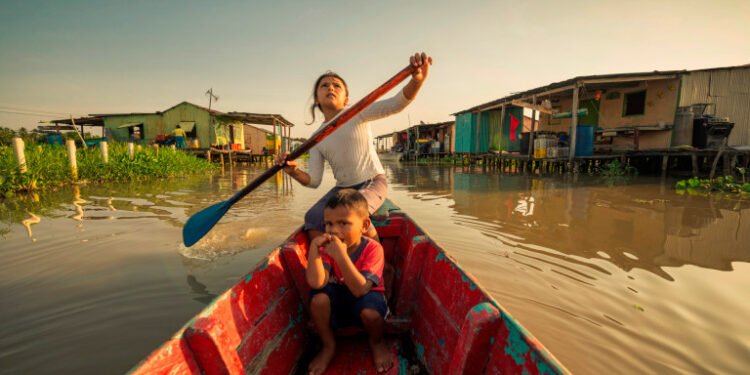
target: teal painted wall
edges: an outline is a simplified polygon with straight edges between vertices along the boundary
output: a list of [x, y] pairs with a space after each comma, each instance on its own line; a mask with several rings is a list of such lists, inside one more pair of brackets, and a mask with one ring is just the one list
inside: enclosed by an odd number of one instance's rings
[[[506, 115], [503, 123], [502, 136], [502, 151], [513, 152], [520, 152], [520, 137], [523, 130], [523, 108], [519, 107], [511, 107], [506, 109]], [[511, 132], [511, 116], [515, 117], [519, 122], [515, 130], [516, 137], [514, 141], [510, 138]]]
[[489, 134], [488, 147], [489, 151], [501, 151], [501, 136], [502, 132], [501, 125], [501, 110], [490, 110], [489, 113]]
[[[477, 141], [479, 144], [478, 152], [483, 153], [488, 152], [489, 134], [489, 127], [490, 119], [489, 112], [482, 112], [481, 115], [476, 113], [466, 113], [456, 116], [456, 152], [473, 153], [477, 152]], [[477, 140], [477, 116], [480, 116], [479, 138]]]

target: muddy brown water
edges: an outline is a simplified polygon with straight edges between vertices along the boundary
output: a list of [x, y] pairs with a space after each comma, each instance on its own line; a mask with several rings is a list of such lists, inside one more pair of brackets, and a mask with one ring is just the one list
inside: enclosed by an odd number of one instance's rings
[[[750, 362], [750, 203], [721, 196], [705, 197], [675, 194], [671, 181], [643, 177], [619, 182], [586, 176], [517, 176], [465, 167], [390, 164], [386, 166], [390, 186], [389, 197], [409, 214], [572, 372], [580, 374], [625, 373], [745, 373]], [[311, 190], [280, 177], [267, 182], [236, 205], [207, 237], [189, 249], [181, 245], [181, 228], [188, 216], [215, 202], [226, 199], [265, 169], [258, 167], [228, 169], [212, 177], [68, 187], [31, 196], [8, 199], [0, 203], [0, 374], [124, 373], [161, 344], [217, 295], [222, 293], [302, 223], [304, 211], [333, 184], [329, 170], [320, 189]]]

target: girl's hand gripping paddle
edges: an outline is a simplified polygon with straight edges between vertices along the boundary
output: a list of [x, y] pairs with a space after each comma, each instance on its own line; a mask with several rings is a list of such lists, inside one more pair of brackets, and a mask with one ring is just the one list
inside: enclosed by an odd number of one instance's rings
[[[274, 165], [252, 181], [228, 200], [209, 206], [190, 217], [183, 228], [183, 241], [186, 246], [191, 246], [207, 234], [211, 229], [233, 205], [283, 168], [275, 163]], [[413, 73], [418, 67], [409, 65], [372, 92], [344, 111], [327, 125], [316, 132], [306, 141], [287, 156], [286, 160], [294, 160], [302, 155], [345, 123]]]

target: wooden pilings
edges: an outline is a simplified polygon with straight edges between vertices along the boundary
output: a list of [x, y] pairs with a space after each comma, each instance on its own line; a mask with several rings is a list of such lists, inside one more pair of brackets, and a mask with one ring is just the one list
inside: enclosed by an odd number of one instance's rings
[[108, 162], [108, 144], [106, 141], [102, 141], [100, 144], [100, 148], [102, 156], [103, 161], [106, 165]]
[[453, 155], [453, 165], [466, 165], [480, 167], [484, 170], [496, 170], [501, 173], [530, 173], [534, 174], [573, 173], [594, 174], [611, 162], [618, 161], [622, 169], [635, 168], [641, 174], [662, 175], [666, 177], [667, 173], [697, 176], [708, 176], [710, 170], [718, 168], [718, 163], [722, 162], [722, 171], [716, 175], [730, 176], [736, 175], [739, 167], [750, 168], [750, 151], [724, 149], [721, 153], [715, 149], [703, 149], [699, 150], [663, 150], [633, 151], [615, 154], [595, 155], [588, 157], [576, 157], [571, 160], [567, 157], [533, 159], [526, 155], [512, 154], [482, 154], [466, 153]]
[[23, 140], [19, 137], [13, 137], [13, 144], [15, 156], [21, 172], [24, 173], [28, 170], [27, 169], [24, 150], [25, 146]]
[[274, 155], [254, 154], [248, 151], [228, 150], [222, 150], [211, 148], [212, 149], [188, 150], [184, 151], [186, 152], [194, 154], [209, 161], [216, 161], [221, 164], [227, 163], [231, 166], [242, 164], [255, 164], [257, 163], [265, 165], [270, 162], [274, 161], [276, 156]]

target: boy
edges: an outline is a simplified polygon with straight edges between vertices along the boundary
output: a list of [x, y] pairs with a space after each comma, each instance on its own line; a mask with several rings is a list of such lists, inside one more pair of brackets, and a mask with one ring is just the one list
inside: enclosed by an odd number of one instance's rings
[[339, 191], [327, 201], [324, 210], [324, 217], [326, 232], [312, 240], [308, 254], [308, 266], [306, 272], [306, 279], [312, 289], [310, 307], [312, 319], [323, 343], [323, 348], [312, 361], [308, 369], [310, 374], [318, 375], [325, 371], [336, 350], [336, 344], [333, 330], [354, 325], [362, 325], [367, 333], [376, 371], [380, 373], [387, 371], [393, 364], [392, 356], [385, 344], [383, 337], [384, 319], [388, 310], [382, 279], [384, 264], [384, 255], [382, 246], [377, 242], [364, 236], [370, 228], [371, 223], [369, 217], [367, 201], [359, 192], [353, 189], [344, 189]]

